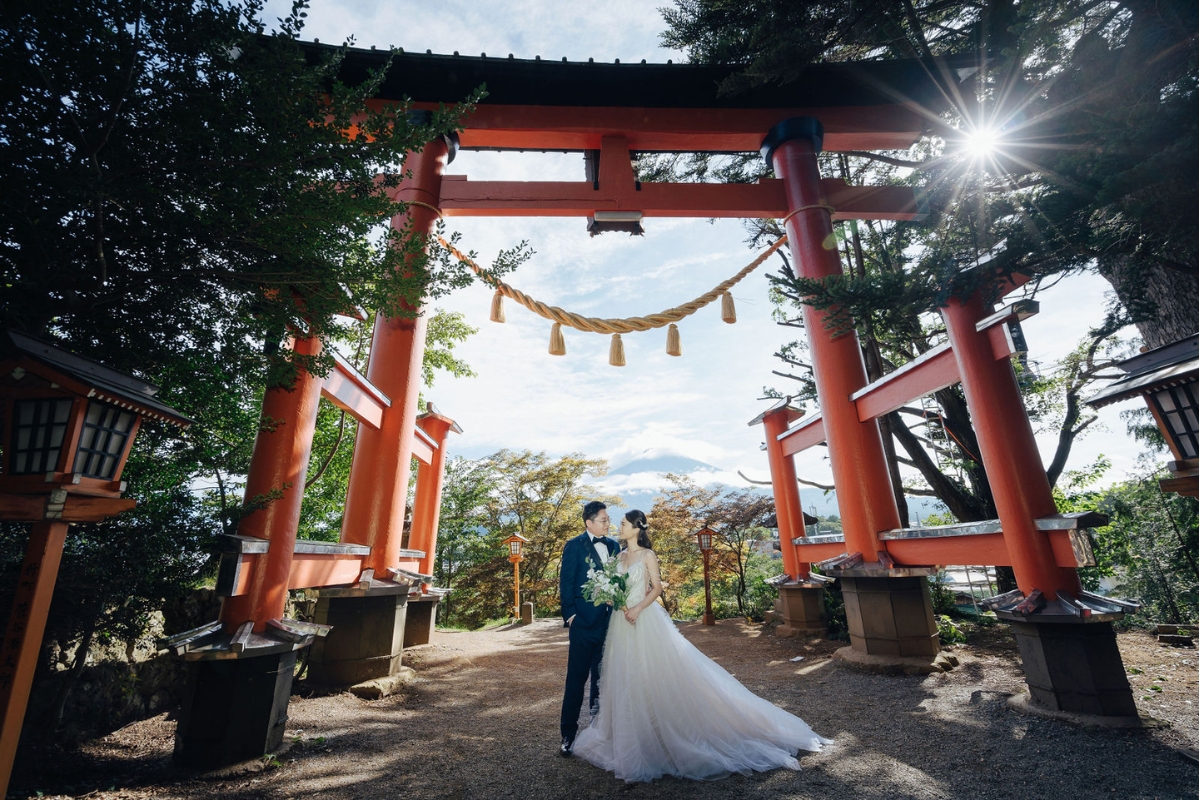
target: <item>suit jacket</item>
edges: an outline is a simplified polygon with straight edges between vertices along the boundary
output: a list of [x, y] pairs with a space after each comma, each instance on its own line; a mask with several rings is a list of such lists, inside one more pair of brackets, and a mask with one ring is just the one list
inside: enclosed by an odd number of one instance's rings
[[[575, 616], [574, 625], [590, 628], [607, 625], [612, 609], [607, 604], [595, 606], [583, 596], [582, 587], [587, 580], [588, 569], [603, 567], [600, 559], [586, 532], [569, 540], [564, 547], [560, 570], [560, 592], [563, 621], [566, 628], [566, 621]], [[607, 548], [612, 558], [619, 552], [619, 544], [607, 535], [600, 540]]]

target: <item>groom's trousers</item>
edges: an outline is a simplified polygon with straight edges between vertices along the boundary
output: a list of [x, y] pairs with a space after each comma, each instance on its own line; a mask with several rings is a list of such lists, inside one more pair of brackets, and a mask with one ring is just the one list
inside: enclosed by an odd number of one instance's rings
[[591, 677], [590, 706], [595, 705], [599, 698], [599, 681], [600, 665], [604, 647], [607, 625], [599, 625], [587, 628], [573, 624], [569, 629], [569, 646], [567, 671], [560, 724], [562, 737], [573, 740], [578, 730], [578, 721], [584, 694], [584, 686]]

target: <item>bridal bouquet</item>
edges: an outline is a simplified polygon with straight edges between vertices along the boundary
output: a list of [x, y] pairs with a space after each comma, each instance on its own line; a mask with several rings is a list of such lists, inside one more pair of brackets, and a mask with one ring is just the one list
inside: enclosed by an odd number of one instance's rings
[[582, 587], [584, 597], [597, 606], [610, 602], [616, 609], [624, 608], [628, 593], [626, 576], [617, 573], [618, 559], [610, 558], [601, 570], [593, 568], [588, 571], [588, 579]]

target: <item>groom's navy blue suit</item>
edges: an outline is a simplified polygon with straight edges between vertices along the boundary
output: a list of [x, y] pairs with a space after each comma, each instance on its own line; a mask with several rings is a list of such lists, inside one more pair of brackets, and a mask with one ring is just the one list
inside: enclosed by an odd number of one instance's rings
[[[586, 532], [566, 542], [560, 569], [560, 592], [564, 625], [570, 620], [568, 663], [560, 725], [562, 737], [573, 741], [578, 729], [578, 719], [584, 692], [584, 686], [590, 674], [592, 680], [589, 706], [598, 703], [599, 668], [612, 607], [606, 603], [596, 607], [582, 595], [582, 586], [587, 580], [588, 569], [601, 569], [602, 563], [590, 535]], [[615, 557], [619, 550], [618, 542], [608, 537], [595, 539], [606, 547], [611, 557]]]

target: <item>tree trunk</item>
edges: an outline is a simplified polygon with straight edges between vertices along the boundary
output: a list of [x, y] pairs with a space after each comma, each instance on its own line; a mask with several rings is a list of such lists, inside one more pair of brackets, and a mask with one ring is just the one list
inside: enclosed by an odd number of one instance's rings
[[1110, 259], [1101, 264], [1099, 272], [1113, 287], [1117, 296], [1130, 314], [1147, 347], [1155, 348], [1197, 333], [1198, 275], [1194, 272], [1183, 272], [1160, 266], [1147, 267], [1132, 264], [1129, 259]]
[[54, 703], [49, 712], [49, 723], [43, 728], [43, 734], [46, 740], [50, 741], [61, 726], [65, 711], [65, 707], [71, 691], [81, 675], [86, 663], [96, 626], [95, 616], [89, 616], [78, 646], [74, 662], [61, 682]]

